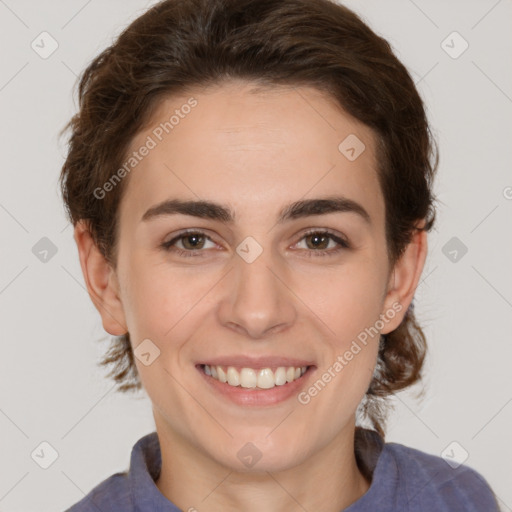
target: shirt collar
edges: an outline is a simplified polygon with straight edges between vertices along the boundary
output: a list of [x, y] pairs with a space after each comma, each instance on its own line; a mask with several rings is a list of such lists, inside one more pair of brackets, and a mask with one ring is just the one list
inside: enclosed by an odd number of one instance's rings
[[356, 458], [360, 471], [371, 481], [370, 486], [366, 493], [342, 512], [361, 512], [375, 509], [375, 505], [379, 504], [379, 512], [394, 512], [398, 510], [396, 501], [399, 495], [399, 471], [395, 460], [380, 434], [373, 430], [356, 427], [355, 440], [355, 450]]
[[152, 432], [139, 440], [133, 447], [131, 457], [129, 477], [131, 494], [135, 512], [143, 512], [150, 510], [153, 512], [180, 512], [180, 510], [161, 493], [155, 483], [160, 473], [162, 461], [158, 436], [156, 432]]

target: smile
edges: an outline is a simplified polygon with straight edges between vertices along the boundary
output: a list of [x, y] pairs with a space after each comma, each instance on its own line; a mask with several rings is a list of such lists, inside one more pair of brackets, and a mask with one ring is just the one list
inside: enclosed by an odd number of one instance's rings
[[255, 369], [247, 367], [237, 368], [230, 366], [211, 365], [203, 364], [202, 369], [205, 374], [220, 382], [233, 387], [240, 387], [250, 389], [270, 389], [278, 386], [282, 386], [297, 380], [306, 373], [308, 366], [298, 367], [291, 366], [287, 367], [282, 366], [278, 367], [274, 370], [270, 368]]

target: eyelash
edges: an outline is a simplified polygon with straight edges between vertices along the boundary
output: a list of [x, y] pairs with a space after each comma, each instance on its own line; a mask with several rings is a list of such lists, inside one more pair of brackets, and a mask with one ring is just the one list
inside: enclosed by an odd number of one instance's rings
[[[307, 257], [333, 256], [343, 250], [350, 249], [351, 247], [347, 241], [333, 233], [327, 230], [312, 230], [303, 234], [300, 241], [309, 236], [314, 235], [326, 236], [339, 245], [336, 249], [325, 250], [312, 250], [306, 249]], [[169, 241], [162, 243], [160, 247], [167, 252], [176, 252], [179, 256], [190, 257], [202, 257], [201, 253], [205, 250], [188, 250], [186, 251], [171, 247], [178, 241], [192, 235], [199, 235], [213, 242], [211, 238], [207, 236], [204, 232], [196, 230], [188, 230], [181, 233]]]

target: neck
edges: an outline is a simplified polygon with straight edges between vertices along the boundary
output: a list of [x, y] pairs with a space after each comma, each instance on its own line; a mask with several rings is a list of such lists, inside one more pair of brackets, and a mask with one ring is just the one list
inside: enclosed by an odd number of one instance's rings
[[259, 512], [263, 510], [272, 510], [276, 512], [288, 512], [300, 510], [314, 510], [320, 512], [339, 512], [358, 500], [368, 489], [370, 485], [358, 468], [354, 452], [354, 421], [349, 425], [334, 439], [313, 455], [287, 470], [276, 472], [236, 472], [199, 452], [184, 439], [164, 428], [158, 429], [158, 421], [157, 427], [162, 455], [162, 468], [156, 484], [162, 494], [182, 510], [208, 512], [222, 510], [243, 510], [249, 512]]

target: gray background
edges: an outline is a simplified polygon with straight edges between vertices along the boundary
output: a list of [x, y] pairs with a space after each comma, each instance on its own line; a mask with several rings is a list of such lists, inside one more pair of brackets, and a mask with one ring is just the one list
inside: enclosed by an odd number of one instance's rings
[[[42, 2], [23, 0], [0, 0], [1, 65], [0, 69], [1, 147], [0, 225], [2, 234], [0, 276], [1, 351], [0, 364], [0, 511], [57, 511], [70, 506], [107, 476], [127, 468], [131, 447], [141, 436], [155, 429], [149, 401], [143, 393], [135, 397], [119, 395], [96, 363], [107, 346], [107, 336], [85, 289], [72, 232], [65, 218], [56, 182], [65, 154], [65, 139], [58, 140], [58, 132], [76, 109], [72, 88], [79, 73], [126, 25], [153, 3], [140, 0], [82, 0]], [[429, 340], [424, 399], [413, 398], [419, 387], [394, 397], [395, 411], [389, 422], [387, 439], [449, 458], [453, 464], [467, 456], [465, 463], [479, 471], [494, 489], [504, 511], [512, 511], [512, 388], [510, 371], [512, 314], [512, 183], [510, 143], [512, 127], [511, 0], [449, 1], [403, 0], [346, 2], [387, 39], [410, 70], [426, 103], [442, 156], [435, 190], [440, 200], [437, 229], [429, 235], [429, 255], [416, 298], [416, 310]], [[58, 44], [57, 50], [45, 60], [30, 46], [46, 30]], [[41, 442], [47, 441], [59, 455], [46, 470], [39, 465], [51, 462], [51, 449]], [[56, 247], [42, 259], [49, 244]]]

